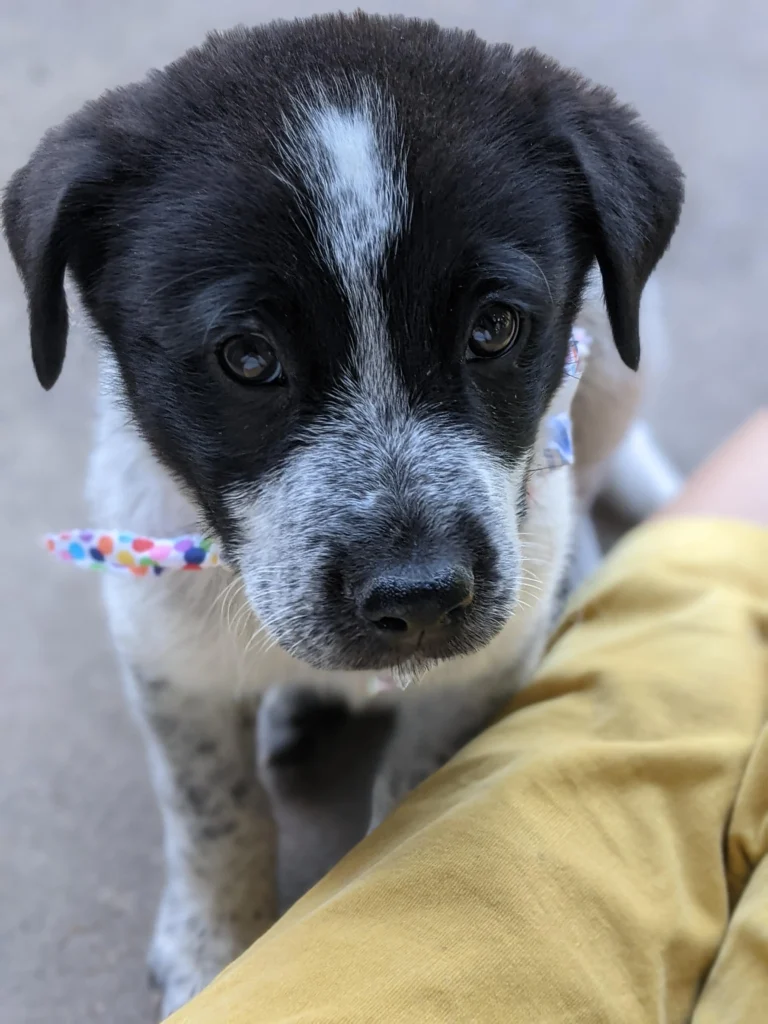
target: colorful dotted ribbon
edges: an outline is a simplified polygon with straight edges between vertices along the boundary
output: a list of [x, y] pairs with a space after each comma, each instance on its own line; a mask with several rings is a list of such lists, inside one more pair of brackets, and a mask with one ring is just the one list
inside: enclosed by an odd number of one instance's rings
[[[46, 548], [59, 560], [84, 568], [102, 571], [109, 570], [137, 576], [160, 575], [167, 570], [196, 571], [224, 564], [217, 544], [209, 538], [199, 535], [188, 535], [167, 539], [159, 539], [122, 531], [98, 530], [71, 530], [45, 536]], [[541, 469], [555, 469], [574, 462], [571, 419], [568, 411], [551, 416], [547, 422], [547, 441], [543, 452]], [[573, 389], [580, 379], [592, 340], [581, 328], [573, 328], [564, 370], [563, 388]]]
[[90, 530], [72, 530], [45, 536], [46, 547], [58, 559], [80, 567], [98, 570], [112, 570], [136, 576], [159, 575], [169, 569], [196, 571], [221, 564], [219, 548], [212, 540], [200, 535], [190, 535], [168, 539], [150, 538], [142, 535], [120, 531]]

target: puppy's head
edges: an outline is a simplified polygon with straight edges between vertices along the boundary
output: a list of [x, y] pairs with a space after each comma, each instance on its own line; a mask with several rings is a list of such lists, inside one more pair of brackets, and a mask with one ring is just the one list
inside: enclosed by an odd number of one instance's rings
[[298, 657], [328, 668], [374, 668], [465, 653], [491, 640], [513, 611], [521, 573], [517, 524], [525, 513], [526, 479], [539, 423], [562, 376], [567, 343], [588, 269], [598, 261], [617, 347], [628, 366], [639, 363], [638, 316], [642, 288], [674, 231], [681, 201], [681, 174], [667, 151], [612, 96], [532, 51], [519, 52], [423, 22], [355, 16], [285, 23], [215, 37], [142, 84], [107, 94], [46, 136], [29, 162], [11, 181], [4, 202], [5, 231], [28, 294], [33, 360], [43, 387], [52, 387], [62, 367], [68, 328], [63, 276], [69, 268], [116, 365], [134, 422], [161, 461], [185, 486], [243, 578], [255, 613], [284, 646]]

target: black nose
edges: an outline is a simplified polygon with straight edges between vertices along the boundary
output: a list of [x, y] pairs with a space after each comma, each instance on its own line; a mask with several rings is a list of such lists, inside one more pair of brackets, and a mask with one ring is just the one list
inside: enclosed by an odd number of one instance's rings
[[446, 627], [473, 601], [473, 572], [465, 568], [443, 563], [422, 565], [408, 565], [389, 570], [371, 581], [360, 602], [360, 611], [363, 617], [379, 629], [390, 633], [411, 634]]

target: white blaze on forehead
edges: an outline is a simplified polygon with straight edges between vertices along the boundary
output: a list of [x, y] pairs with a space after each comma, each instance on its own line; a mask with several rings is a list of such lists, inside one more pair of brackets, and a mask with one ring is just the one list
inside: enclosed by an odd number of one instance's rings
[[398, 140], [394, 104], [386, 101], [372, 86], [360, 87], [355, 100], [347, 105], [318, 91], [313, 102], [304, 101], [298, 108], [298, 122], [287, 125], [288, 142], [286, 155], [303, 180], [315, 207], [317, 242], [321, 257], [332, 271], [347, 299], [355, 336], [357, 368], [363, 380], [380, 386], [395, 381], [380, 285], [386, 254], [403, 228], [407, 214], [407, 194], [404, 164]]
[[315, 166], [309, 170], [321, 209], [322, 219], [319, 224], [323, 245], [341, 278], [361, 285], [364, 279], [372, 278], [383, 261], [388, 245], [401, 225], [400, 195], [394, 180], [393, 153], [377, 139], [372, 108], [346, 112], [333, 108], [316, 111], [309, 127], [313, 135]]

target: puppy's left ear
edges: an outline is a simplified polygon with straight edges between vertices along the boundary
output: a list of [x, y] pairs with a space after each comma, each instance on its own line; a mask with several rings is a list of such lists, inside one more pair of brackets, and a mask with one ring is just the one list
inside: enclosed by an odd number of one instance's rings
[[46, 135], [27, 164], [14, 174], [5, 191], [2, 204], [2, 222], [6, 238], [27, 295], [32, 356], [38, 378], [44, 389], [50, 389], [60, 374], [65, 355], [68, 330], [68, 313], [64, 285], [65, 271], [82, 242], [84, 226], [94, 212], [99, 188], [108, 177], [108, 170], [95, 142], [77, 131], [77, 122], [73, 119]]
[[[641, 294], [651, 273], [666, 250], [677, 225], [684, 196], [683, 173], [670, 152], [642, 122], [632, 108], [619, 104], [611, 90], [596, 86], [577, 75], [557, 69], [554, 86], [555, 101], [549, 108], [556, 121], [556, 131], [569, 147], [575, 172], [574, 206], [591, 239], [602, 278], [604, 295], [615, 342], [624, 364], [636, 371], [640, 358], [639, 318]], [[546, 64], [552, 87], [553, 61]]]

